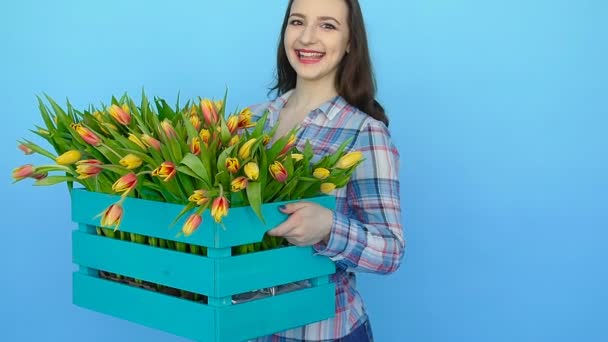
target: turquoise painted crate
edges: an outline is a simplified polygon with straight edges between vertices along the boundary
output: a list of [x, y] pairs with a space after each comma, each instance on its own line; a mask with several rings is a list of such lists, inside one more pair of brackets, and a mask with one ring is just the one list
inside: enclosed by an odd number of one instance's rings
[[[207, 211], [198, 230], [189, 237], [176, 237], [185, 217], [170, 229], [171, 223], [182, 209], [183, 205], [129, 198], [123, 204], [125, 212], [120, 231], [208, 247], [206, 256], [188, 253], [100, 236], [95, 232], [100, 220], [96, 216], [108, 206], [118, 200], [118, 196], [92, 192], [75, 188], [72, 193], [72, 218], [79, 226], [73, 233], [73, 261], [81, 267], [73, 275], [73, 301], [76, 305], [198, 341], [215, 342], [242, 341], [329, 318], [335, 314], [335, 285], [329, 281], [329, 276], [335, 272], [335, 265], [329, 258], [314, 255], [312, 248], [293, 246], [240, 255], [231, 255], [231, 247], [261, 241], [265, 232], [287, 218], [277, 210], [281, 202], [264, 204], [262, 210], [267, 225], [262, 224], [249, 207], [231, 208], [228, 216], [224, 218], [225, 229], [214, 223]], [[104, 274], [114, 274], [206, 296], [206, 303], [187, 299], [111, 280], [100, 276]], [[233, 296], [261, 289], [297, 282], [309, 279], [309, 285], [290, 292], [233, 304]], [[331, 208], [335, 206], [335, 197], [323, 196], [311, 200]]]

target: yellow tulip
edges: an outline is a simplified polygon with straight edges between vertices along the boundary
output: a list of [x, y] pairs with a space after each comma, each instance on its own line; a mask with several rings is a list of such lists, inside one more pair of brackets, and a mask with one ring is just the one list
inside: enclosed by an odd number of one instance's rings
[[256, 138], [252, 138], [243, 144], [240, 149], [238, 153], [239, 157], [243, 160], [250, 158], [252, 146], [256, 143]]
[[254, 162], [248, 162], [244, 167], [244, 172], [247, 177], [251, 180], [257, 180], [259, 176], [259, 169], [258, 165]]
[[332, 183], [322, 183], [320, 187], [321, 192], [328, 194], [332, 192], [336, 187], [336, 185]]
[[142, 159], [133, 154], [128, 154], [122, 158], [119, 162], [120, 164], [128, 169], [134, 169], [139, 167], [143, 163]]
[[316, 168], [313, 172], [313, 176], [318, 179], [322, 179], [321, 180], [325, 179], [330, 176], [330, 172], [328, 169], [324, 168]]
[[248, 184], [248, 180], [247, 177], [242, 176], [235, 178], [231, 183], [231, 188], [232, 192], [237, 192], [242, 190], [246, 188]]
[[363, 153], [359, 151], [356, 151], [348, 153], [339, 159], [335, 166], [336, 168], [341, 169], [347, 169], [351, 167], [363, 159]]
[[56, 158], [55, 160], [57, 164], [64, 165], [69, 165], [73, 164], [78, 161], [81, 157], [81, 153], [77, 150], [69, 150]]
[[129, 133], [128, 137], [128, 141], [129, 140], [137, 145], [141, 148], [145, 150], [146, 148], [146, 147], [142, 141], [135, 135], [131, 133]]
[[229, 172], [233, 174], [237, 173], [240, 168], [239, 160], [236, 158], [227, 158], [225, 162], [225, 166]]
[[296, 153], [292, 153], [291, 155], [292, 159], [296, 160], [294, 161], [299, 161], [303, 160], [304, 156], [303, 154]]
[[209, 201], [208, 192], [207, 190], [201, 189], [199, 190], [195, 190], [193, 194], [189, 196], [188, 200], [191, 202], [195, 203], [199, 206], [201, 206], [205, 204]]

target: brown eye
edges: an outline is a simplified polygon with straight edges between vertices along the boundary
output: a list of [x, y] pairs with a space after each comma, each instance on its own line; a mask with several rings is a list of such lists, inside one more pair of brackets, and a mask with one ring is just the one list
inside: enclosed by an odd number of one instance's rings
[[302, 25], [302, 22], [299, 20], [296, 19], [292, 20], [288, 23], [291, 25], [297, 26]]
[[337, 28], [333, 25], [328, 23], [324, 23], [323, 25], [322, 23], [322, 28], [329, 30], [334, 30]]

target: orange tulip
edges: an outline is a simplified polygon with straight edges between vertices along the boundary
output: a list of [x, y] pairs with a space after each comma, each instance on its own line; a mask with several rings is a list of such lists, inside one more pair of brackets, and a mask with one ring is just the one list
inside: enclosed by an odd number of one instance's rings
[[201, 139], [206, 145], [208, 144], [211, 137], [211, 135], [210, 131], [206, 129], [202, 129], [199, 134], [199, 135]]
[[202, 221], [202, 219], [201, 215], [195, 214], [191, 214], [190, 216], [185, 223], [182, 228], [182, 233], [186, 236], [190, 236], [200, 225]]
[[108, 110], [110, 114], [116, 121], [125, 126], [130, 124], [131, 120], [130, 110], [127, 104], [125, 104], [121, 107], [117, 105], [113, 104]]
[[171, 123], [168, 119], [166, 119], [161, 122], [161, 127], [165, 134], [168, 139], [173, 139], [177, 137], [177, 134], [174, 128]]
[[192, 138], [190, 145], [189, 145], [191, 153], [198, 156], [199, 155], [201, 151], [200, 140], [198, 137], [193, 137], [195, 138]]
[[200, 103], [201, 110], [203, 114], [203, 116], [205, 120], [208, 125], [215, 125], [218, 120], [218, 116], [217, 112], [218, 110], [216, 106], [211, 100], [207, 99], [203, 99]]
[[249, 108], [246, 108], [242, 110], [238, 116], [238, 128], [247, 128], [255, 126], [255, 123], [251, 123], [251, 119], [253, 114]]
[[228, 200], [223, 196], [219, 196], [213, 201], [211, 209], [211, 214], [214, 219], [217, 223], [221, 222], [222, 218], [227, 215], [229, 207]]
[[225, 165], [229, 172], [233, 174], [237, 173], [239, 171], [240, 167], [239, 160], [236, 158], [227, 158], [225, 162]]
[[98, 146], [101, 144], [101, 140], [94, 132], [80, 124], [72, 124], [71, 126], [83, 140], [89, 144], [94, 146]]
[[278, 161], [276, 161], [268, 167], [272, 177], [279, 182], [282, 183], [286, 181], [288, 177], [287, 171], [283, 165]]
[[248, 178], [243, 176], [242, 176], [235, 178], [231, 183], [231, 188], [232, 192], [237, 192], [242, 190], [246, 188], [248, 184]]
[[119, 178], [112, 186], [112, 190], [118, 193], [123, 193], [122, 197], [123, 196], [125, 196], [133, 189], [134, 189], [138, 182], [137, 177], [134, 173], [129, 173]]
[[177, 170], [174, 163], [173, 163], [169, 161], [164, 161], [159, 167], [154, 170], [153, 169], [152, 175], [154, 176], [158, 176], [166, 182], [172, 179], [176, 174]]
[[101, 216], [101, 226], [110, 227], [114, 226], [114, 230], [118, 229], [122, 219], [123, 215], [123, 207], [119, 204], [113, 204], [104, 210]]
[[79, 174], [78, 179], [86, 179], [95, 176], [100, 173], [103, 169], [98, 165], [104, 165], [101, 161], [93, 159], [86, 160], [81, 160], [76, 163], [76, 172]]
[[201, 122], [199, 117], [195, 112], [190, 114], [189, 120], [195, 129], [196, 130], [198, 131], [199, 130], [201, 126]]
[[295, 142], [296, 142], [296, 138], [295, 134], [291, 134], [291, 135], [289, 138], [287, 143], [279, 153], [279, 155], [283, 155], [285, 153], [294, 146]]
[[141, 138], [141, 139], [146, 146], [151, 147], [157, 150], [157, 151], [160, 150], [161, 146], [161, 145], [160, 141], [146, 134], [143, 134]]
[[35, 170], [33, 165], [29, 164], [14, 168], [12, 172], [12, 177], [15, 181], [19, 181], [26, 178], [33, 176]]
[[238, 116], [233, 116], [235, 115], [231, 116], [227, 119], [226, 124], [231, 134], [233, 134], [236, 130], [238, 127], [238, 120], [239, 122]]
[[24, 154], [29, 155], [33, 153], [33, 150], [23, 144], [19, 144], [18, 147]]

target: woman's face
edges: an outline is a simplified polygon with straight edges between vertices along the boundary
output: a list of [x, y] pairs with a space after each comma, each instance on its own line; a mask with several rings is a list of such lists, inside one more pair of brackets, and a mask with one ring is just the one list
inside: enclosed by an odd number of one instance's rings
[[288, 60], [296, 72], [299, 80], [314, 81], [327, 81], [334, 82], [338, 65], [347, 51], [349, 43], [348, 8], [344, 0], [293, 0], [284, 37], [284, 43]]

